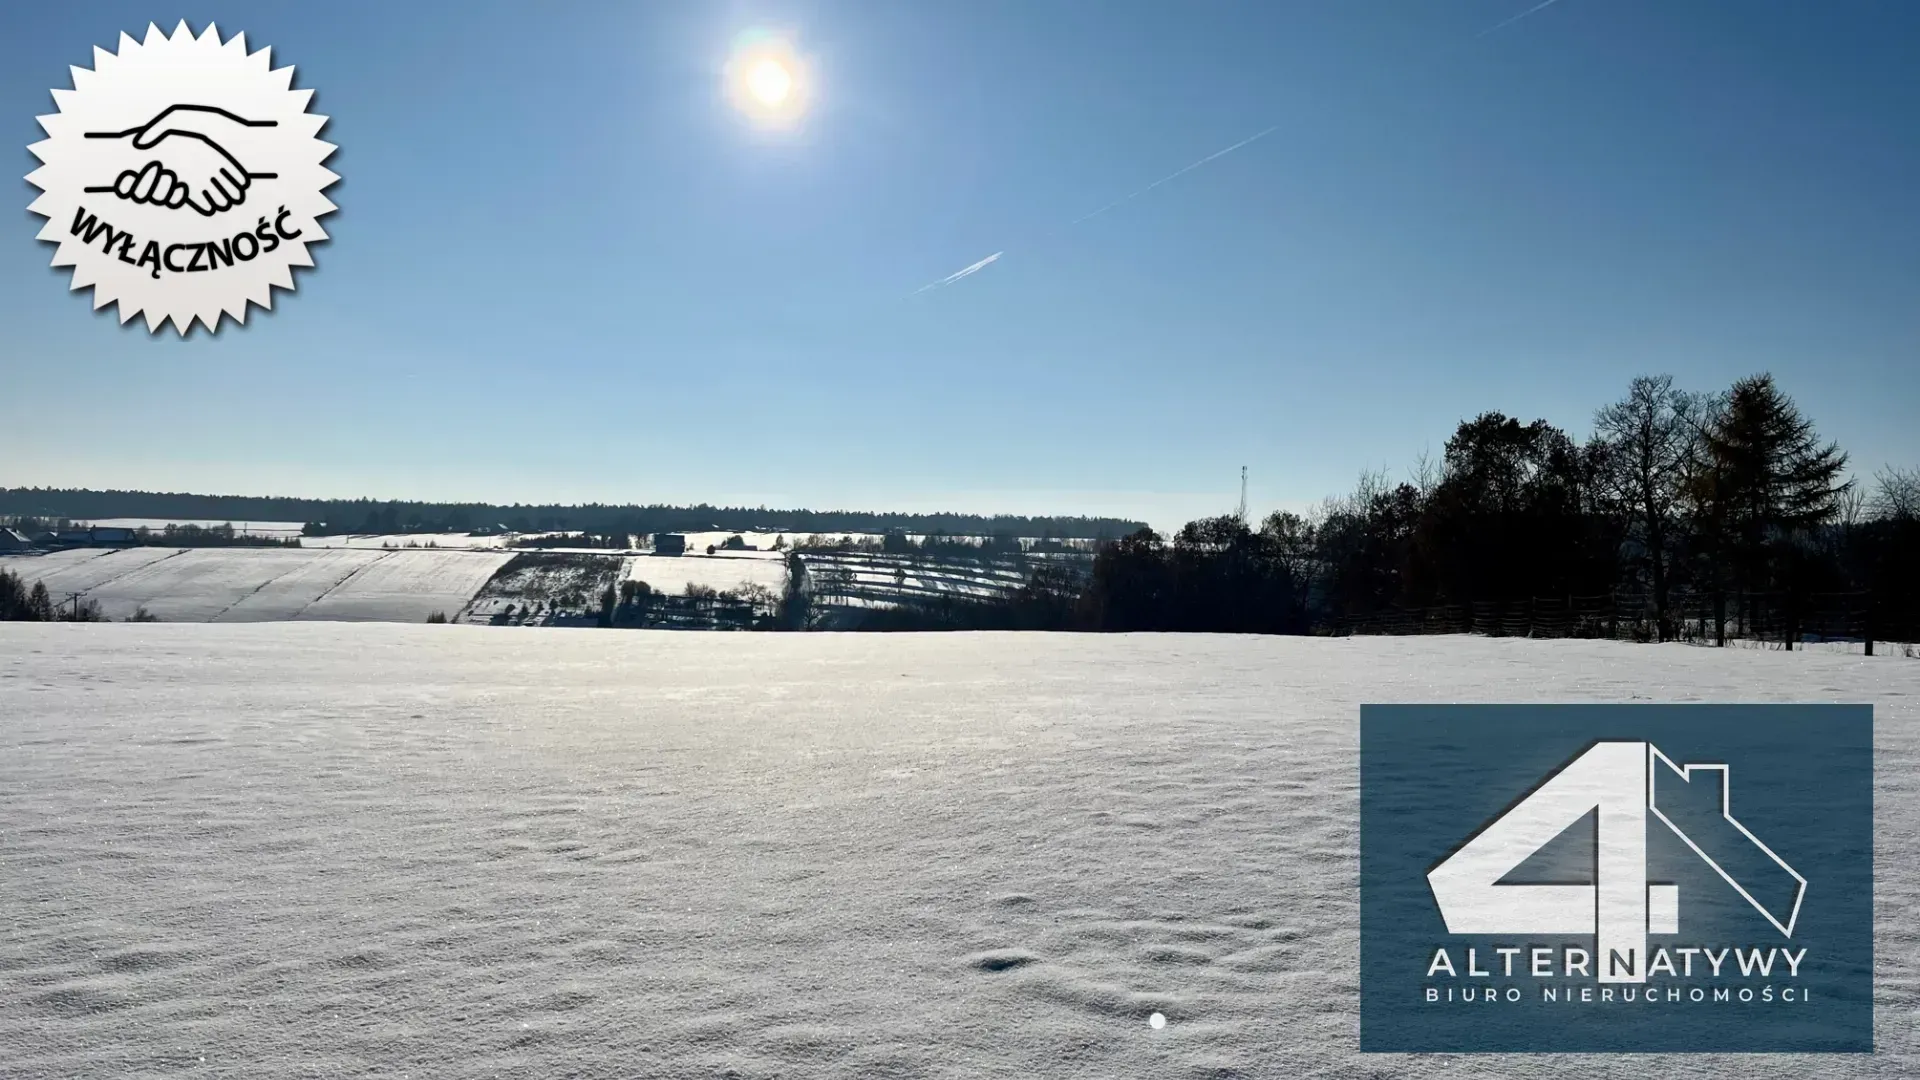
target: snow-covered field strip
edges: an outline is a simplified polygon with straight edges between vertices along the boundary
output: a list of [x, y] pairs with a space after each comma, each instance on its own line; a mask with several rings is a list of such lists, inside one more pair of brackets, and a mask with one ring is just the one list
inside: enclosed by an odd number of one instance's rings
[[0, 556], [0, 569], [21, 574], [29, 583], [38, 579], [48, 579], [57, 574], [68, 573], [82, 564], [110, 553], [114, 549], [96, 548], [72, 548], [41, 553]]
[[[1426, 638], [1328, 640], [1186, 636], [716, 634], [291, 623], [261, 626], [0, 624], [0, 1074], [38, 1076], [789, 1077], [1908, 1077], [1920, 1072], [1920, 661], [1583, 642]], [[1632, 700], [1871, 701], [1877, 713], [1877, 1053], [1874, 1057], [1359, 1057], [1357, 1053], [1357, 708], [1365, 701]]]
[[138, 548], [110, 550], [88, 549], [0, 560], [0, 567], [19, 571], [27, 582], [43, 579], [57, 601], [75, 590], [98, 602], [108, 619], [123, 619], [142, 607], [164, 622], [318, 620], [423, 622], [433, 611], [455, 614], [511, 555], [500, 552], [279, 548]]
[[771, 551], [772, 546], [783, 536], [789, 545], [802, 538], [804, 534], [763, 532], [731, 532], [723, 530], [681, 533], [685, 538], [688, 551], [703, 551], [707, 545], [719, 546], [732, 536], [739, 535], [744, 542], [757, 548], [762, 554], [777, 556], [781, 553]]
[[168, 525], [181, 526], [193, 525], [203, 529], [230, 526], [237, 534], [279, 537], [300, 535], [304, 527], [303, 522], [248, 521], [224, 519], [99, 518], [76, 521], [76, 525], [135, 529], [146, 528], [155, 532], [163, 531]]
[[297, 617], [366, 567], [382, 559], [382, 553], [376, 551], [342, 550], [302, 551], [303, 558], [289, 561], [284, 572], [255, 586], [253, 590], [211, 620], [219, 622], [257, 622], [290, 620]]
[[504, 552], [401, 550], [382, 554], [300, 611], [297, 618], [304, 620], [421, 622], [438, 611], [452, 619], [511, 555]]
[[[89, 587], [86, 598], [98, 602], [107, 618], [122, 619], [142, 606], [159, 619], [172, 622], [209, 622], [279, 578], [313, 562], [317, 554], [295, 549], [269, 548], [245, 549], [223, 548], [167, 549], [167, 557], [154, 560], [131, 572]], [[140, 554], [149, 549], [129, 549], [122, 554]], [[290, 618], [290, 612], [264, 617]]]
[[646, 582], [655, 592], [680, 593], [690, 583], [725, 590], [733, 589], [745, 582], [756, 583], [777, 591], [784, 585], [786, 563], [778, 557], [755, 557], [754, 553], [732, 555], [634, 556], [626, 560], [625, 578]]
[[165, 547], [137, 547], [133, 548], [76, 548], [34, 555], [0, 557], [0, 568], [17, 572], [30, 588], [35, 581], [43, 582], [56, 599], [74, 591], [86, 593], [137, 572], [153, 564], [181, 554], [184, 549]]
[[502, 548], [510, 537], [492, 536], [473, 537], [463, 533], [418, 533], [414, 534], [347, 534], [313, 537], [302, 537], [302, 546], [309, 548], [405, 548], [410, 543], [421, 549], [431, 544], [440, 549], [463, 549], [494, 550]]

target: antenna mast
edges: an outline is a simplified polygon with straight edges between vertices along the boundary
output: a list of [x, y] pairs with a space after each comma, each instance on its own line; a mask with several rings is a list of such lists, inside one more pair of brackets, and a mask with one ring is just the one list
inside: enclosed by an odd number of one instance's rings
[[1247, 466], [1243, 465], [1241, 469], [1241, 485], [1240, 498], [1236, 515], [1242, 522], [1246, 521], [1248, 512], [1247, 505]]

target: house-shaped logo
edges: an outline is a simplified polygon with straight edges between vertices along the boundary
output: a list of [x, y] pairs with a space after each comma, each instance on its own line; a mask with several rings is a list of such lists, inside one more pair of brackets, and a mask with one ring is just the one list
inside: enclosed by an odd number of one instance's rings
[[[1733, 816], [1732, 812], [1728, 764], [1677, 764], [1650, 742], [1595, 742], [1490, 821], [1426, 876], [1450, 934], [1594, 935], [1603, 982], [1645, 982], [1648, 936], [1679, 934], [1679, 887], [1653, 880], [1648, 871], [1647, 828], [1664, 826], [1785, 937], [1791, 938], [1808, 881]], [[1504, 879], [1568, 828], [1591, 815], [1597, 827], [1589, 883], [1501, 884]]]
[[1867, 706], [1491, 706], [1368, 706], [1362, 715], [1362, 1049], [1392, 1051], [1870, 1051], [1872, 1035], [1872, 724]]

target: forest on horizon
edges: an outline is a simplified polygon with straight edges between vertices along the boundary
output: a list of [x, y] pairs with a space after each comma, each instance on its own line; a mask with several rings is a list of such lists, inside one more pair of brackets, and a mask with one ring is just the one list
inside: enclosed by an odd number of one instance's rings
[[109, 490], [15, 487], [0, 489], [0, 517], [87, 520], [130, 518], [240, 522], [290, 522], [309, 526], [308, 534], [465, 532], [501, 527], [514, 531], [582, 531], [597, 534], [724, 531], [839, 534], [899, 532], [929, 534], [1099, 540], [1127, 536], [1145, 527], [1143, 522], [1108, 517], [890, 513], [886, 512], [666, 505], [441, 503], [405, 500], [338, 500]]

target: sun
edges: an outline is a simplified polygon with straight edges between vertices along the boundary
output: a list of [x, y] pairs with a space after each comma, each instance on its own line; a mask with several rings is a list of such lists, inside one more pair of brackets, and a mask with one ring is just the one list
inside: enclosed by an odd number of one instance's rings
[[788, 38], [753, 30], [737, 39], [723, 73], [724, 92], [732, 106], [758, 126], [770, 128], [794, 127], [805, 116], [811, 103], [813, 87], [809, 66]]
[[748, 76], [748, 89], [761, 104], [771, 107], [777, 107], [786, 100], [793, 88], [792, 76], [779, 61], [771, 59], [763, 59], [757, 63]]

